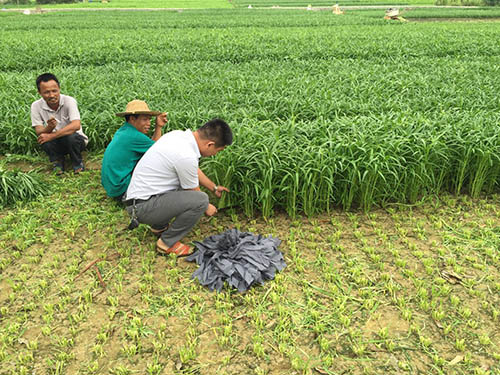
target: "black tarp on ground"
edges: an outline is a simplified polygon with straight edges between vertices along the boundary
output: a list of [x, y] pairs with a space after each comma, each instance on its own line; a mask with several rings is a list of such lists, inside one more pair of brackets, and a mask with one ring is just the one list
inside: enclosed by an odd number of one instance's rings
[[265, 237], [247, 232], [241, 232], [236, 229], [230, 229], [223, 233], [208, 237], [202, 242], [195, 241], [196, 251], [185, 259], [189, 261], [195, 261], [200, 267], [193, 273], [192, 278], [197, 278], [201, 284], [208, 287], [211, 291], [216, 290], [220, 292], [225, 281], [240, 292], [245, 292], [253, 285], [257, 283], [262, 285], [266, 281], [274, 278], [276, 271], [280, 271], [286, 267], [282, 253], [277, 249], [282, 241], [271, 236]]

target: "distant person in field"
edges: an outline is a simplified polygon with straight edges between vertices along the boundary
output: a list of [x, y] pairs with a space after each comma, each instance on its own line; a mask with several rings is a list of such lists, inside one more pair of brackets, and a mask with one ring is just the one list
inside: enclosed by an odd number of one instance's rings
[[31, 120], [37, 136], [37, 140], [43, 150], [48, 154], [50, 162], [52, 162], [54, 171], [57, 175], [61, 175], [64, 171], [65, 155], [69, 154], [72, 164], [74, 173], [77, 174], [85, 170], [82, 156], [82, 152], [86, 147], [88, 140], [87, 136], [83, 133], [81, 125], [80, 116], [76, 100], [72, 97], [60, 94], [60, 87], [59, 82], [55, 75], [48, 73], [44, 73], [37, 78], [36, 81], [38, 92], [42, 98], [32, 103], [31, 108]]
[[[106, 148], [102, 162], [101, 175], [101, 182], [108, 196], [120, 200], [127, 189], [131, 179], [132, 173], [138, 161], [144, 154], [162, 135], [162, 129], [165, 125], [167, 121], [167, 114], [156, 111], [151, 111], [145, 101], [138, 100], [133, 100], [127, 104], [125, 112], [117, 113], [116, 116], [125, 117], [125, 123], [116, 132], [110, 144]], [[150, 139], [147, 135], [150, 129], [152, 116], [156, 116], [155, 129], [152, 137]]]
[[180, 241], [193, 227], [204, 213], [208, 216], [214, 215], [217, 211], [216, 207], [209, 203], [207, 194], [200, 190], [200, 185], [211, 191], [218, 197], [229, 190], [223, 186], [218, 186], [207, 177], [198, 167], [200, 156], [209, 157], [216, 154], [232, 143], [232, 132], [228, 124], [218, 118], [208, 122], [195, 131], [188, 130], [184, 131], [177, 130], [169, 132], [160, 138], [144, 155], [138, 163], [133, 173], [131, 181], [126, 193], [126, 202], [127, 210], [134, 221], [150, 225], [154, 233], [160, 236], [157, 242], [157, 251], [162, 254], [168, 254], [172, 253], [178, 256], [185, 256], [190, 254], [192, 249]]

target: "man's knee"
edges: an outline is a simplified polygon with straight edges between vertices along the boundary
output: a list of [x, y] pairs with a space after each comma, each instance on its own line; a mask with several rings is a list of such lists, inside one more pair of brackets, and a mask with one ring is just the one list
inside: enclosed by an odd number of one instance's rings
[[76, 140], [77, 133], [73, 133], [60, 137], [59, 139], [64, 142], [71, 142]]
[[204, 191], [197, 191], [198, 195], [198, 201], [201, 209], [204, 211], [208, 208], [208, 194], [203, 192]]
[[42, 150], [49, 154], [54, 150], [56, 145], [55, 146], [55, 141], [49, 141], [42, 144], [41, 145]]
[[60, 139], [63, 144], [69, 149], [73, 149], [80, 150], [84, 148], [84, 141], [82, 136], [77, 133], [74, 133], [69, 135], [61, 137]]
[[62, 137], [60, 137], [61, 142], [62, 142], [68, 145], [71, 145], [77, 142], [78, 140], [77, 136], [79, 135], [77, 133], [73, 133]]
[[46, 142], [41, 145], [42, 150], [48, 155], [51, 161], [55, 161], [59, 155], [60, 155], [61, 151], [56, 138], [56, 140]]
[[207, 194], [204, 192], [199, 191], [195, 191], [196, 195], [195, 194], [196, 204], [196, 209], [202, 212], [202, 213], [205, 212], [208, 207], [209, 202], [209, 198]]

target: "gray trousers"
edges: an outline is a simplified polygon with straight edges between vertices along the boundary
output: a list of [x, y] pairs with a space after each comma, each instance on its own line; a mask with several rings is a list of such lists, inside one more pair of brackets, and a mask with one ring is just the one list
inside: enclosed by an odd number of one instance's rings
[[[200, 191], [186, 190], [177, 190], [154, 196], [145, 201], [140, 201], [136, 202], [136, 214], [139, 222], [150, 225], [154, 229], [162, 229], [168, 225], [173, 218], [176, 218], [170, 225], [168, 229], [162, 233], [161, 238], [166, 245], [170, 247], [180, 240], [190, 231], [207, 209], [209, 201], [206, 193]], [[128, 206], [127, 210], [130, 215], [132, 212], [133, 206]]]

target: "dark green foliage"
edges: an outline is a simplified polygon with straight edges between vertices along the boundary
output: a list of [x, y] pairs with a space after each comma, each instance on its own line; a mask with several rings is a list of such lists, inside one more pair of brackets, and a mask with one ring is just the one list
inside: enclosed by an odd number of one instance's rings
[[33, 1], [29, 0], [8, 0], [4, 3], [6, 4], [10, 4], [23, 5], [29, 4]]
[[[412, 21], [415, 19], [421, 19], [429, 18], [437, 20], [443, 18], [452, 22], [456, 22], [462, 20], [466, 21], [479, 20], [497, 19], [500, 18], [500, 8], [477, 7], [469, 8], [461, 7], [463, 8], [451, 7], [449, 8], [441, 8], [438, 10], [430, 8], [417, 8], [404, 12], [404, 17]], [[374, 17], [380, 16], [373, 10], [368, 11], [363, 11], [364, 14]]]
[[19, 170], [6, 170], [0, 164], [0, 207], [4, 207], [10, 205], [20, 202], [24, 202], [35, 198], [48, 190], [39, 174], [33, 172], [26, 173]]
[[435, 0], [435, 5], [459, 6], [481, 6], [486, 5], [485, 1], [483, 0]]
[[[18, 15], [1, 16], [5, 31], [0, 47], [5, 52], [0, 64], [0, 83], [5, 88], [1, 106], [4, 126], [0, 126], [0, 152], [34, 152], [39, 149], [29, 119], [29, 105], [38, 97], [33, 80], [42, 71], [51, 71], [60, 77], [63, 93], [74, 96], [79, 102], [84, 130], [89, 137], [91, 150], [102, 151], [123, 122], [113, 114], [122, 111], [131, 99], [145, 99], [151, 108], [170, 112], [167, 130], [195, 128], [214, 117], [224, 118], [235, 130], [235, 143], [215, 158], [206, 161], [208, 174], [232, 189], [228, 203], [242, 205], [248, 214], [256, 210], [268, 215], [277, 207], [285, 208], [292, 216], [300, 210], [310, 214], [338, 205], [368, 209], [373, 205], [391, 201], [412, 202], [424, 196], [445, 191], [477, 195], [498, 189], [500, 161], [499, 109], [500, 65], [499, 24], [494, 22], [468, 23], [389, 23], [373, 12], [335, 16], [328, 12], [235, 10], [229, 11], [102, 13], [45, 14], [28, 19]], [[481, 9], [472, 11], [479, 15], [488, 12]]]
[[79, 0], [36, 0], [36, 3], [39, 4], [57, 4], [74, 3], [79, 2]]
[[31, 5], [40, 4], [59, 4], [76, 3], [81, 1], [79, 0], [7, 0], [5, 4], [13, 4], [20, 5], [33, 4]]
[[400, 4], [404, 5], [429, 4], [433, 4], [433, 0], [358, 0], [342, 0], [338, 1], [320, 0], [234, 0], [234, 5], [237, 7], [247, 7], [250, 5], [253, 7], [306, 7], [310, 5], [313, 7], [324, 7], [329, 8], [336, 3], [343, 7], [347, 6], [370, 5], [396, 5]]

